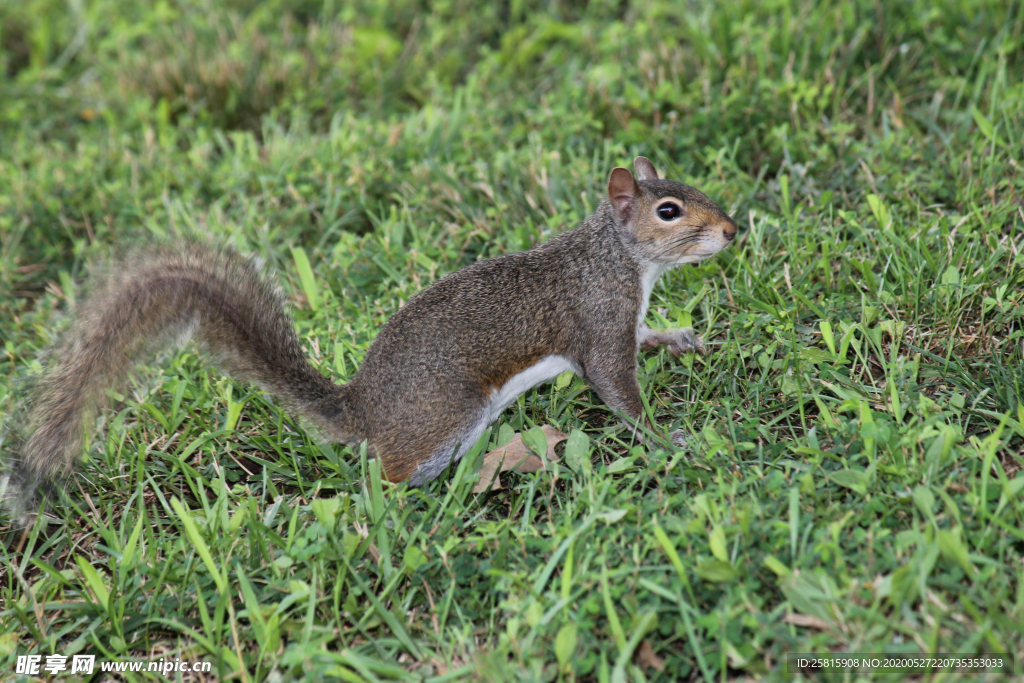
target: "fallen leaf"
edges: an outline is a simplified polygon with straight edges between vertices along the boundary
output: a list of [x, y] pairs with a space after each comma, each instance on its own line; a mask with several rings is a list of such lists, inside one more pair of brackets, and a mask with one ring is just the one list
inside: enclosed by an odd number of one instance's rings
[[639, 647], [636, 656], [636, 663], [644, 667], [656, 670], [660, 672], [664, 670], [665, 663], [663, 659], [656, 654], [648, 640], [644, 640]]
[[783, 621], [797, 626], [813, 628], [824, 631], [832, 631], [832, 625], [820, 618], [815, 616], [798, 613], [792, 613], [784, 616]]
[[473, 489], [473, 493], [497, 490], [503, 487], [498, 473], [512, 470], [531, 473], [546, 469], [546, 462], [558, 461], [554, 449], [557, 444], [567, 439], [568, 435], [563, 433], [548, 424], [540, 429], [546, 438], [547, 451], [543, 459], [534, 453], [524, 442], [522, 433], [517, 433], [509, 443], [493, 450], [484, 456], [479, 479]]

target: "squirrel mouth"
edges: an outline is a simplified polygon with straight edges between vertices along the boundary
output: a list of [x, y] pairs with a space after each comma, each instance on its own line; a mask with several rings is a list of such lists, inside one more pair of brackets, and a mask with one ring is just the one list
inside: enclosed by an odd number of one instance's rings
[[694, 249], [681, 256], [679, 260], [680, 264], [699, 262], [710, 258], [716, 255], [728, 246], [727, 244], [721, 246], [703, 245]]
[[702, 251], [691, 251], [677, 257], [673, 265], [681, 265], [697, 263], [707, 259], [715, 255], [718, 251], [712, 251], [708, 252]]

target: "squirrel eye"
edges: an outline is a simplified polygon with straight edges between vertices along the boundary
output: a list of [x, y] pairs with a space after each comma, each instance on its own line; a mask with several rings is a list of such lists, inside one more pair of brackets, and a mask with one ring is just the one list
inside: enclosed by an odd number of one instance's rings
[[665, 221], [671, 221], [677, 218], [682, 214], [682, 210], [680, 206], [673, 202], [666, 202], [657, 207], [657, 213], [660, 218]]

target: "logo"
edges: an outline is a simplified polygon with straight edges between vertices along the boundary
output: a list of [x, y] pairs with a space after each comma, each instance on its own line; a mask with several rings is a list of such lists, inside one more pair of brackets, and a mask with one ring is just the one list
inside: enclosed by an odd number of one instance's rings
[[[15, 674], [34, 675], [38, 676], [43, 672], [52, 675], [68, 670], [68, 657], [61, 655], [49, 655], [45, 657], [45, 664], [43, 655], [18, 655], [16, 662]], [[78, 673], [88, 675], [94, 673], [95, 655], [73, 655], [71, 659], [70, 673]]]
[[71, 673], [81, 673], [89, 675], [93, 673], [95, 662], [95, 655], [74, 655], [72, 659], [72, 664]]

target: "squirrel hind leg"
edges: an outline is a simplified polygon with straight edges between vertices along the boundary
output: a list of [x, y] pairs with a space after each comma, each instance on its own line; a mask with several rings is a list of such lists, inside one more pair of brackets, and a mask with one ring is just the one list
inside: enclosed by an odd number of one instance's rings
[[442, 439], [441, 443], [425, 449], [419, 453], [426, 452], [427, 456], [403, 455], [401, 448], [390, 450], [388, 455], [383, 456], [383, 464], [389, 480], [394, 481], [408, 480], [410, 486], [419, 487], [438, 477], [451, 465], [459, 462], [475, 445], [491, 422], [489, 409], [478, 411], [474, 419], [460, 429], [454, 430], [454, 435]]

